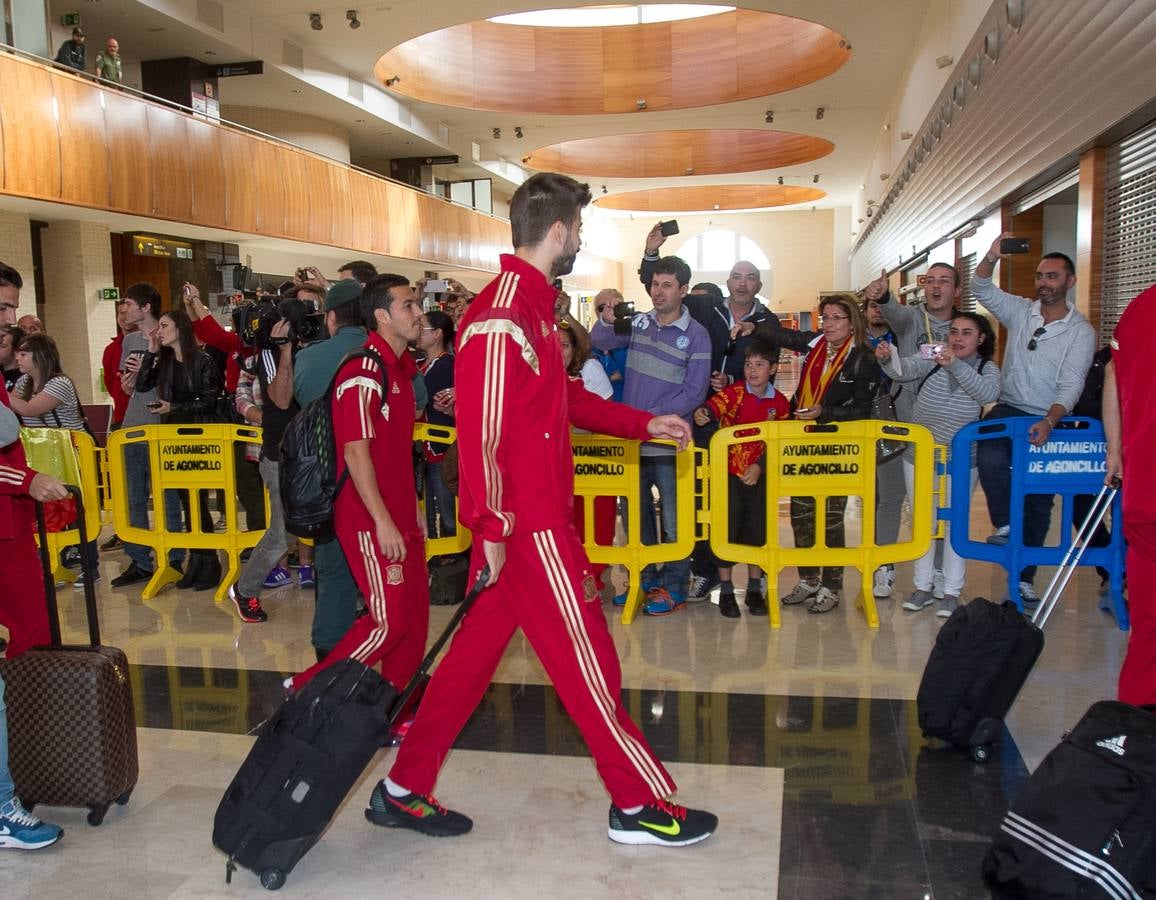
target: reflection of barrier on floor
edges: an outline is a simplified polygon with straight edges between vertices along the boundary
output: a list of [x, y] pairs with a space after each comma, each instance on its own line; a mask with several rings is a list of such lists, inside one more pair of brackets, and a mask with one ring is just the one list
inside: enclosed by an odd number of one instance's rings
[[[101, 527], [101, 510], [98, 459], [100, 451], [86, 432], [60, 429], [22, 429], [22, 435], [60, 431], [67, 435], [74, 447], [80, 478], [80, 487], [84, 501], [86, 530], [91, 540], [99, 535]], [[79, 546], [79, 529], [75, 527], [64, 531], [50, 532], [47, 537], [47, 552], [53, 568], [52, 574], [55, 581], [71, 583], [75, 581], [79, 571], [66, 568], [61, 561], [61, 551], [68, 547]]]
[[[1022, 611], [1018, 587], [1022, 567], [1030, 565], [1060, 566], [1079, 521], [1074, 521], [1073, 507], [1076, 496], [1096, 496], [1104, 484], [1106, 444], [1101, 421], [1074, 417], [1061, 420], [1042, 447], [1033, 447], [1029, 440], [1029, 429], [1039, 420], [1034, 417], [1017, 417], [976, 422], [962, 428], [952, 441], [951, 470], [950, 535], [953, 547], [963, 558], [984, 560], [1003, 566], [1008, 574], [1009, 595]], [[970, 462], [975, 445], [989, 440], [1009, 440], [1011, 448], [1009, 517], [1010, 533], [1005, 545], [996, 545], [970, 538]], [[1114, 616], [1122, 631], [1130, 627], [1123, 594], [1125, 544], [1122, 525], [1121, 496], [1117, 495], [1111, 510], [1111, 537], [1108, 547], [1087, 547], [1080, 565], [1104, 567], [1110, 573], [1109, 586]], [[1024, 498], [1033, 494], [1061, 497], [1060, 521], [1060, 547], [1029, 547], [1024, 544]]]
[[[240, 572], [240, 551], [255, 546], [262, 536], [262, 531], [240, 531], [236, 504], [228, 501], [222, 511], [226, 524], [223, 532], [214, 531], [212, 522], [202, 522], [201, 504], [196, 500], [199, 492], [223, 491], [226, 498], [237, 498], [234, 444], [260, 442], [260, 431], [251, 427], [226, 424], [199, 425], [153, 425], [120, 429], [109, 436], [108, 457], [115, 532], [125, 541], [152, 547], [156, 551], [157, 569], [141, 594], [143, 599], [152, 599], [163, 586], [178, 581], [182, 574], [168, 563], [169, 549], [224, 551], [229, 565], [213, 596], [220, 603]], [[147, 454], [153, 501], [152, 525], [146, 528], [130, 525], [125, 450], [135, 446], [142, 447]], [[165, 490], [187, 491], [188, 530], [169, 532], [166, 527], [162, 496]]]
[[[871, 628], [880, 624], [871, 588], [873, 571], [876, 567], [919, 558], [931, 542], [933, 495], [944, 491], [942, 473], [937, 474], [937, 460], [943, 454], [926, 428], [909, 424], [867, 420], [821, 424], [798, 421], [767, 422], [720, 429], [710, 443], [710, 477], [709, 530], [712, 549], [721, 559], [760, 566], [767, 571], [767, 598], [770, 627], [780, 627], [777, 581], [780, 570], [787, 566], [848, 566], [858, 568], [862, 581], [858, 602]], [[876, 475], [877, 444], [881, 440], [895, 440], [914, 446], [914, 496], [912, 500], [912, 531], [910, 539], [889, 544], [875, 543]], [[731, 445], [759, 441], [765, 445], [765, 466], [760, 484], [766, 492], [766, 539], [762, 547], [729, 541], [728, 449]], [[815, 545], [808, 547], [783, 546], [778, 525], [779, 499], [792, 496], [815, 498]], [[826, 545], [826, 501], [830, 497], [857, 497], [861, 499], [861, 533], [857, 547], [830, 547]]]
[[[696, 501], [695, 472], [698, 451], [691, 449], [675, 455], [676, 474], [677, 542], [644, 545], [641, 539], [641, 516], [653, 514], [650, 497], [643, 502], [640, 481], [640, 442], [600, 435], [578, 434], [571, 436], [574, 465], [574, 492], [584, 505], [584, 519], [587, 525], [584, 545], [590, 560], [597, 563], [622, 564], [629, 573], [628, 597], [621, 620], [629, 625], [642, 605], [641, 572], [648, 565], [686, 559], [693, 549], [696, 535], [695, 510]], [[625, 543], [619, 546], [599, 545], [594, 536], [595, 499], [599, 497], [624, 497], [627, 510]]]
[[[471, 547], [471, 532], [463, 526], [458, 518], [458, 498], [455, 492], [454, 500], [456, 532], [453, 536], [435, 537], [431, 534], [426, 543], [426, 558], [463, 552]], [[456, 428], [419, 422], [414, 426], [414, 440], [420, 444], [429, 441], [450, 444], [456, 442]], [[429, 502], [428, 490], [423, 493], [421, 503], [422, 513], [424, 517], [426, 506]]]

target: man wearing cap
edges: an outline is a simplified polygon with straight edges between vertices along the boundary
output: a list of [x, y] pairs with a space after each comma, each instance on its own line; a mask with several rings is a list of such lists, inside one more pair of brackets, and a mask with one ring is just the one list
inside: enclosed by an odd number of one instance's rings
[[55, 58], [55, 62], [81, 72], [85, 71], [86, 64], [85, 34], [80, 27], [75, 27], [72, 31], [72, 38], [62, 43]]
[[[330, 338], [302, 349], [293, 360], [293, 392], [296, 402], [302, 407], [324, 394], [345, 356], [365, 344], [367, 336], [359, 306], [362, 287], [355, 279], [345, 279], [332, 285], [326, 293], [324, 304], [325, 319]], [[352, 625], [359, 602], [359, 591], [340, 546], [335, 539], [316, 542], [314, 562], [317, 585], [316, 600], [311, 639], [318, 659], [323, 659]]]

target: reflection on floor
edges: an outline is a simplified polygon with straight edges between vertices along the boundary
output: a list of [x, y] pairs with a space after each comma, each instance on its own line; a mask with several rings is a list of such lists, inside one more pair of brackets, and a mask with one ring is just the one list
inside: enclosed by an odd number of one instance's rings
[[[492, 686], [445, 768], [438, 796], [478, 819], [469, 838], [444, 842], [382, 832], [366, 824], [360, 813], [373, 778], [385, 770], [387, 751], [351, 796], [327, 837], [304, 861], [285, 888], [296, 896], [481, 896], [621, 896], [983, 897], [977, 868], [989, 835], [1028, 772], [1094, 700], [1112, 696], [1127, 637], [1097, 607], [1095, 573], [1081, 571], [1049, 626], [1045, 653], [1012, 713], [992, 763], [977, 767], [960, 750], [928, 748], [918, 732], [912, 698], [941, 619], [900, 609], [910, 589], [910, 564], [899, 566], [894, 597], [879, 602], [881, 627], [872, 631], [850, 601], [824, 617], [789, 607], [777, 632], [762, 618], [724, 619], [711, 603], [695, 604], [669, 618], [610, 623], [623, 662], [626, 704], [681, 784], [683, 801], [713, 808], [723, 818], [719, 834], [699, 847], [667, 852], [616, 847], [604, 838], [606, 799], [583, 747], [525, 639], [514, 637]], [[313, 592], [293, 587], [266, 594], [269, 623], [248, 626], [206, 594], [167, 589], [151, 602], [107, 585], [123, 564], [106, 553], [99, 602], [105, 641], [127, 650], [141, 724], [142, 782], [128, 807], [113, 811], [100, 830], [87, 827], [79, 810], [42, 810], [68, 828], [64, 842], [40, 854], [5, 854], [0, 876], [3, 897], [231, 897], [260, 888], [247, 872], [225, 887], [222, 858], [208, 846], [213, 810], [251, 739], [245, 736], [280, 702], [280, 678], [309, 664]], [[1006, 583], [1002, 571], [972, 563], [965, 596], [1000, 596]], [[65, 640], [80, 641], [86, 635], [82, 602], [74, 591], [61, 592]], [[441, 630], [451, 611], [433, 609], [431, 635]], [[846, 598], [859, 586], [848, 572]], [[788, 590], [794, 579], [784, 572], [779, 586]]]

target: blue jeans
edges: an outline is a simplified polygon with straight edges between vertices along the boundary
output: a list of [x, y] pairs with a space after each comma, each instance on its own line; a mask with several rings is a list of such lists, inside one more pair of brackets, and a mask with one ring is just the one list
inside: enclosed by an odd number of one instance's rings
[[[151, 494], [151, 480], [147, 445], [141, 444], [131, 444], [124, 447], [124, 465], [127, 490], [130, 525], [140, 528], [149, 528], [149, 502]], [[175, 491], [166, 491], [163, 503], [166, 530], [176, 532], [183, 530], [182, 512], [179, 497]], [[155, 570], [151, 548], [143, 545], [126, 542], [124, 548], [127, 555], [143, 571]], [[178, 565], [184, 556], [181, 550], [174, 549], [169, 552], [169, 564]]]
[[259, 597], [265, 579], [288, 549], [288, 536], [285, 530], [283, 510], [279, 485], [279, 463], [262, 456], [259, 465], [259, 471], [269, 496], [269, 522], [264, 534], [253, 550], [249, 560], [240, 573], [236, 589], [245, 597]]
[[[1005, 438], [977, 442], [977, 465], [980, 482], [983, 488], [992, 525], [997, 529], [1010, 524], [1011, 466], [1011, 440]], [[1050, 518], [1055, 495], [1028, 494], [1023, 501], [1023, 541], [1025, 547], [1038, 547], [1043, 545], [1050, 527]], [[984, 421], [1001, 418], [1035, 415], [1005, 404], [998, 403], [983, 417]], [[1036, 566], [1027, 566], [1021, 571], [1020, 580], [1032, 583], [1036, 572]]]
[[[455, 497], [445, 485], [442, 476], [442, 462], [426, 462], [426, 513], [428, 534], [430, 538], [437, 537], [456, 536]], [[441, 527], [438, 531], [437, 524], [438, 517], [441, 521]]]
[[8, 764], [8, 733], [6, 713], [6, 706], [4, 698], [5, 688], [5, 682], [0, 676], [0, 809], [14, 798], [14, 786]]
[[[677, 541], [677, 515], [676, 462], [674, 456], [643, 456], [640, 463], [642, 508], [640, 527], [642, 543], [647, 546], [660, 543], [656, 530], [655, 518], [650, 503], [652, 487], [657, 490], [661, 508], [662, 543]], [[655, 565], [647, 565], [642, 574], [643, 589], [648, 589], [656, 586], [664, 588], [674, 597], [685, 599], [690, 567], [689, 558], [677, 561], [664, 563], [660, 569]]]

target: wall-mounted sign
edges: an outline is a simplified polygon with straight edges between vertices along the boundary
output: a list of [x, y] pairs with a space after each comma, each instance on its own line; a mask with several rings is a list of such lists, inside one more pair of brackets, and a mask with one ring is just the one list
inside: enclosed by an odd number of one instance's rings
[[61, 19], [61, 25], [69, 27], [80, 27], [81, 19], [79, 12], [68, 13], [62, 14]]
[[217, 78], [250, 75], [258, 75], [263, 74], [263, 60], [253, 60], [220, 65], [215, 68]]
[[103, 301], [118, 301], [120, 298], [119, 289], [116, 287], [111, 287], [109, 288], [103, 288], [99, 290], [100, 298]]
[[144, 256], [193, 260], [193, 248], [191, 244], [145, 235], [132, 235], [132, 242], [133, 254]]

